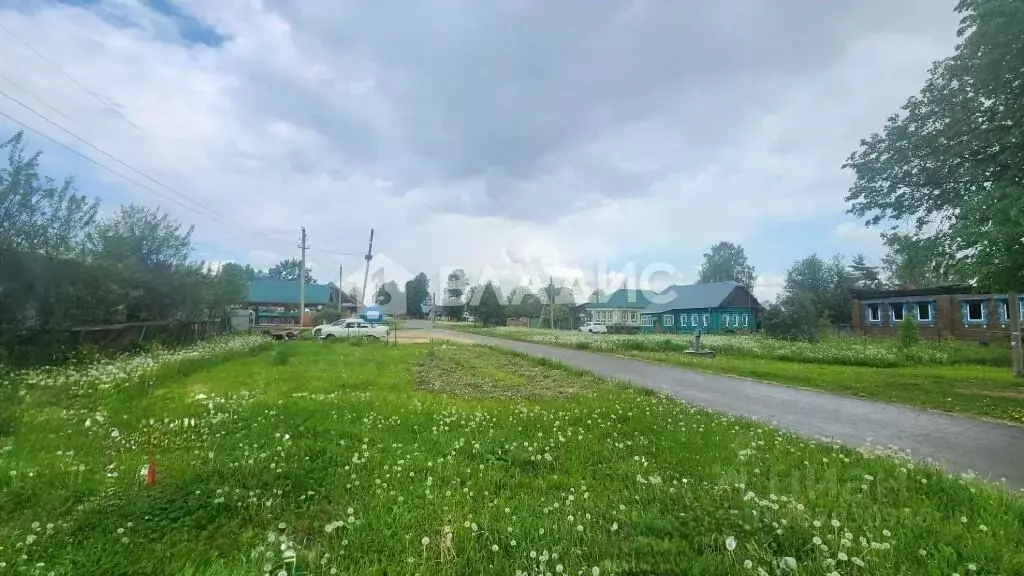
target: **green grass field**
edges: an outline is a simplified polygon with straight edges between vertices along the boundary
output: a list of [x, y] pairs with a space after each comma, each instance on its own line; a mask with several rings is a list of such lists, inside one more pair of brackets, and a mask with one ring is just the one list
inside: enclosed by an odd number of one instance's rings
[[[200, 351], [16, 376], [4, 383], [16, 403], [0, 432], [0, 574], [378, 574], [777, 575], [1024, 574], [1024, 503], [1000, 488], [942, 474], [904, 459], [806, 441], [769, 427], [716, 414], [567, 368], [483, 347], [444, 344], [392, 347], [304, 341], [272, 343], [249, 340], [231, 345], [205, 345]], [[156, 486], [144, 485], [149, 454], [156, 455]]]
[[848, 339], [815, 344], [800, 342], [785, 342], [759, 336], [723, 335], [703, 337], [703, 346], [716, 352], [716, 358], [693, 357], [682, 352], [692, 345], [692, 338], [679, 336], [635, 336], [593, 335], [571, 332], [514, 328], [475, 328], [451, 324], [444, 327], [484, 335], [621, 355], [694, 369], [752, 378], [871, 399], [1001, 420], [1024, 425], [1024, 380], [1012, 377], [1008, 350], [960, 343], [923, 343], [908, 351], [901, 350], [895, 341]]

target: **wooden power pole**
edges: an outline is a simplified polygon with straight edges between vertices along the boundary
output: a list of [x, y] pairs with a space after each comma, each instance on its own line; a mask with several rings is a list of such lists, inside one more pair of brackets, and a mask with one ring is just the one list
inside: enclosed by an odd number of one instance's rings
[[1007, 297], [1008, 315], [1010, 321], [1011, 341], [1011, 351], [1014, 375], [1019, 378], [1024, 378], [1024, 342], [1022, 342], [1022, 329], [1020, 297], [1018, 294], [1012, 293]]
[[299, 328], [302, 328], [304, 323], [305, 303], [305, 293], [304, 289], [305, 285], [306, 251], [308, 248], [306, 231], [303, 226], [301, 229], [301, 242], [299, 246], [301, 253], [300, 268], [298, 273], [299, 277]]
[[[372, 257], [372, 251], [374, 234], [374, 230], [371, 228], [370, 233], [368, 251], [364, 257], [366, 262], [364, 273], [364, 278], [361, 295], [363, 309], [365, 309], [366, 291], [368, 279], [369, 268]], [[359, 310], [358, 306], [356, 310]]]
[[341, 289], [341, 283], [345, 281], [345, 275], [341, 271], [341, 264], [338, 264], [338, 312], [341, 312], [341, 305], [342, 295], [346, 292]]
[[554, 331], [554, 316], [555, 294], [555, 287], [553, 283], [553, 277], [549, 277], [550, 295], [550, 309], [549, 313], [550, 317], [550, 328]]

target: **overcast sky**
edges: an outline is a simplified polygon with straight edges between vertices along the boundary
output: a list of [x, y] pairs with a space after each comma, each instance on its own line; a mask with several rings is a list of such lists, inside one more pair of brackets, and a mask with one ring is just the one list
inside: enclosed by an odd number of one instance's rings
[[[844, 214], [843, 199], [852, 176], [839, 168], [848, 154], [921, 86], [930, 63], [953, 52], [956, 23], [952, 0], [783, 0], [657, 1], [301, 0], [0, 0], [0, 90], [112, 156], [105, 155], [0, 94], [0, 111], [156, 191], [144, 190], [30, 132], [30, 146], [44, 150], [45, 171], [55, 176], [75, 174], [82, 192], [102, 198], [107, 211], [130, 201], [160, 206], [195, 228], [197, 258], [217, 262], [233, 260], [264, 267], [297, 254], [299, 226], [307, 227], [315, 276], [360, 275], [369, 229], [373, 226], [385, 278], [423, 271], [435, 279], [453, 267], [464, 267], [472, 280], [494, 278], [511, 285], [524, 276], [584, 277], [588, 285], [655, 265], [670, 270], [650, 282], [693, 281], [704, 251], [719, 239], [742, 243], [759, 275], [758, 295], [771, 298], [791, 261], [811, 253], [881, 256], [879, 236]], [[20, 126], [0, 116], [0, 138], [5, 139]]]

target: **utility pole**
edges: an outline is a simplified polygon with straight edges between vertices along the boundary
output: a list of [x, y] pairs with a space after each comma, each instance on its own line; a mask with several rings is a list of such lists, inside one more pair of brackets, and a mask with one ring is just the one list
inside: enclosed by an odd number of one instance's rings
[[1010, 293], [1007, 299], [1008, 314], [1007, 315], [1010, 321], [1011, 341], [1011, 354], [1012, 358], [1014, 375], [1019, 378], [1024, 377], [1024, 342], [1022, 342], [1022, 330], [1021, 313], [1020, 296], [1014, 293]]
[[343, 297], [343, 291], [342, 287], [343, 279], [343, 269], [341, 264], [339, 264], [339, 273], [338, 296], [338, 309], [339, 313], [343, 311], [342, 303]]
[[[372, 257], [372, 251], [374, 234], [374, 230], [372, 228], [370, 233], [368, 250], [364, 258], [366, 262], [365, 266], [364, 277], [361, 296], [362, 301], [361, 305], [365, 311], [366, 290], [368, 279], [369, 268]], [[357, 306], [357, 312], [359, 309]]]
[[549, 277], [550, 297], [550, 309], [549, 313], [550, 317], [550, 328], [554, 331], [554, 315], [555, 293], [555, 287], [553, 283], [553, 277]]
[[304, 323], [305, 299], [305, 275], [306, 263], [307, 237], [305, 228], [301, 226], [301, 244], [298, 246], [301, 250], [301, 260], [299, 272], [299, 328], [302, 328]]

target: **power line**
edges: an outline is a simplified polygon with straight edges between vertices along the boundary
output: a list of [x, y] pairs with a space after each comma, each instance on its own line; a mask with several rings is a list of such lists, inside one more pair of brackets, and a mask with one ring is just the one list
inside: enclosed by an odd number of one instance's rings
[[2, 73], [0, 73], [0, 78], [16, 88], [27, 94], [54, 112], [58, 114], [70, 122], [74, 122], [71, 118], [65, 114], [60, 110], [44, 101], [33, 94], [26, 88]]
[[[0, 109], [0, 115], [10, 121], [60, 147], [73, 155], [107, 171], [132, 184], [172, 203], [206, 217], [217, 223], [227, 226], [233, 225], [247, 232], [261, 235], [269, 239], [282, 242], [292, 242], [285, 238], [247, 228], [239, 224], [222, 220], [215, 215], [202, 213], [187, 205], [163, 193], [156, 189], [106, 165], [66, 144], [12, 116]], [[355, 254], [347, 252], [336, 251], [322, 248], [310, 247], [308, 250], [338, 256], [354, 256]]]
[[[0, 88], [0, 95], [16, 104], [94, 150], [161, 187], [169, 191], [176, 196], [214, 214], [216, 212], [201, 204], [188, 196], [161, 182], [87, 140], [16, 98]], [[194, 208], [190, 208], [198, 213], [203, 214]]]
[[109, 101], [86, 86], [69, 73], [59, 65], [39, 51], [0, 21], [0, 28], [41, 59], [49, 64], [57, 70], [64, 76], [92, 97], [103, 106], [114, 112], [131, 125], [141, 131], [146, 132], [141, 127], [136, 124], [115, 107]]
[[233, 225], [252, 234], [256, 234], [280, 242], [291, 242], [291, 240], [249, 228], [219, 215], [216, 211], [152, 177], [61, 125], [35, 109], [0, 89], [0, 94], [15, 103], [89, 147], [154, 183], [169, 191], [176, 196], [192, 204], [188, 205], [152, 187], [127, 176], [55, 139], [41, 131], [32, 127], [4, 112], [0, 111], [4, 117], [60, 146], [64, 149], [87, 161], [108, 171], [137, 186], [177, 205], [225, 226]]

